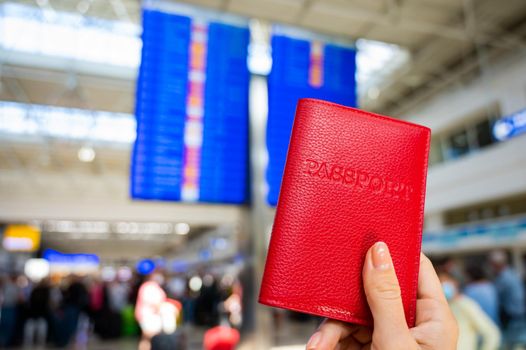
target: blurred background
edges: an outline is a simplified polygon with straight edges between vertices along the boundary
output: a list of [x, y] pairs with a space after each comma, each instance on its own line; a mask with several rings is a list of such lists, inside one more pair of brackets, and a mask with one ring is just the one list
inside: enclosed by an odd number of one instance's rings
[[[524, 346], [526, 333], [524, 288], [526, 260], [526, 1], [520, 0], [189, 0], [28, 0], [0, 2], [0, 347], [59, 347], [81, 349], [270, 349], [301, 350], [320, 320], [314, 317], [256, 305], [256, 301], [297, 99], [304, 96], [321, 98], [429, 126], [433, 131], [427, 190], [423, 250], [435, 262], [444, 282], [444, 289], [463, 324], [461, 334], [494, 346]], [[484, 328], [462, 313], [462, 300], [467, 299], [486, 323]]]

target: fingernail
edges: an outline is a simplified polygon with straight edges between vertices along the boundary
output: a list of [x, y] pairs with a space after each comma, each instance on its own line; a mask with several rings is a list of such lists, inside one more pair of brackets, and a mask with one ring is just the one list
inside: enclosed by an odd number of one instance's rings
[[387, 245], [383, 242], [377, 242], [374, 246], [372, 250], [372, 259], [373, 265], [376, 269], [383, 270], [389, 269], [391, 267], [391, 263], [388, 249]]
[[319, 332], [317, 332], [313, 334], [309, 340], [306, 347], [307, 350], [315, 350], [318, 345], [321, 339], [321, 333]]

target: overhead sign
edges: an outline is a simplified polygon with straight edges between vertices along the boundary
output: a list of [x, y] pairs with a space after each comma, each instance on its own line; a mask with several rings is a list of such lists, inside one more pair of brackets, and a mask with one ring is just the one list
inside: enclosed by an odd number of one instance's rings
[[248, 169], [248, 93], [249, 75], [246, 61], [249, 38], [249, 28], [188, 17], [164, 11], [164, 8], [147, 8], [143, 9], [142, 59], [137, 83], [136, 100], [137, 136], [133, 151], [131, 169], [131, 194], [133, 198], [178, 201], [226, 203], [244, 203], [247, 197]]
[[520, 134], [526, 133], [526, 108], [509, 116], [504, 117], [495, 122], [493, 129], [493, 134], [496, 140], [503, 141], [509, 139]]
[[98, 269], [100, 262], [100, 260], [98, 256], [94, 254], [80, 253], [64, 253], [51, 249], [46, 249], [43, 253], [43, 258], [49, 262], [50, 269], [52, 272], [67, 273], [82, 273], [92, 271]]
[[269, 161], [267, 171], [267, 181], [269, 188], [267, 200], [269, 204], [276, 205], [278, 198], [296, 106], [298, 99], [307, 97], [322, 99], [349, 106], [356, 106], [356, 87], [355, 76], [356, 68], [355, 51], [352, 47], [338, 44], [331, 44], [319, 39], [301, 39], [276, 33], [272, 38], [272, 69], [268, 79], [269, 99], [269, 105], [267, 131], [267, 145], [269, 156]]
[[137, 263], [136, 268], [137, 272], [142, 275], [147, 275], [151, 273], [155, 270], [156, 266], [155, 262], [153, 260], [149, 259], [142, 259]]
[[34, 252], [38, 250], [40, 246], [41, 237], [41, 233], [39, 229], [33, 226], [21, 224], [11, 224], [6, 227], [4, 232], [2, 244], [4, 249], [8, 251], [15, 252]]

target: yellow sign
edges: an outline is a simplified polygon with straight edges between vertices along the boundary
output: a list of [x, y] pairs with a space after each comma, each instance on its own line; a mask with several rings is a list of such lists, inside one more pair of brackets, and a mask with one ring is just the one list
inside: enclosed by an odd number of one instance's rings
[[40, 246], [41, 237], [41, 233], [38, 228], [29, 225], [17, 224], [12, 224], [7, 226], [4, 232], [3, 243], [2, 241], [3, 246], [7, 251], [26, 252], [34, 252], [38, 250]]

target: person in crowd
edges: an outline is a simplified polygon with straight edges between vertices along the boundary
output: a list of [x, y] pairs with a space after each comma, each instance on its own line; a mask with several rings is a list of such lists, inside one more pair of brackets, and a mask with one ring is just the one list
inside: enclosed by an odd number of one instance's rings
[[449, 256], [448, 257], [442, 258], [434, 261], [437, 270], [445, 272], [453, 277], [459, 284], [460, 288], [464, 288], [466, 282], [464, 270], [461, 265], [458, 259], [453, 257]]
[[103, 307], [104, 299], [104, 285], [100, 279], [94, 279], [89, 287], [89, 297], [90, 301], [89, 305], [90, 313], [94, 319], [97, 315], [98, 316]]
[[139, 350], [151, 350], [151, 341], [153, 337], [161, 333], [163, 325], [162, 326], [161, 307], [167, 298], [166, 294], [162, 287], [164, 281], [164, 277], [162, 273], [158, 271], [154, 271], [140, 287], [138, 293], [135, 311], [135, 315], [142, 332], [142, 336], [139, 345]]
[[104, 282], [97, 287], [99, 291], [96, 293], [100, 293], [100, 302], [98, 303], [96, 311], [93, 312], [93, 330], [103, 340], [118, 338], [121, 334], [122, 330], [122, 322], [120, 310], [114, 309], [112, 297], [110, 289], [110, 285], [108, 282]]
[[241, 303], [242, 295], [241, 286], [238, 281], [234, 281], [233, 277], [228, 275], [221, 279], [219, 297], [222, 302], [218, 305], [219, 325], [218, 325], [207, 330], [204, 335], [203, 346], [205, 350], [231, 350], [235, 349], [240, 339], [240, 333], [235, 327], [241, 326]]
[[60, 307], [62, 303], [63, 299], [63, 295], [62, 290], [58, 282], [56, 281], [50, 280], [50, 307], [52, 311], [52, 312], [56, 312]]
[[497, 292], [495, 287], [492, 282], [488, 279], [484, 268], [479, 264], [472, 263], [467, 266], [466, 271], [469, 280], [464, 289], [464, 294], [476, 302], [482, 309], [493, 321], [498, 326], [500, 326], [499, 308]]
[[48, 279], [43, 279], [34, 287], [30, 293], [28, 305], [27, 318], [24, 327], [24, 347], [32, 347], [33, 345], [42, 346], [46, 344], [49, 322], [51, 311], [50, 299], [51, 289]]
[[235, 327], [241, 327], [242, 323], [242, 304], [243, 292], [241, 283], [237, 280], [232, 280], [232, 282], [226, 282], [224, 286], [226, 294], [226, 298], [223, 302], [223, 308], [227, 313], [229, 322]]
[[207, 326], [214, 326], [218, 324], [219, 320], [219, 311], [218, 307], [221, 297], [221, 296], [217, 279], [208, 273], [203, 276], [203, 284], [199, 295], [196, 300], [195, 308], [196, 324]]
[[109, 304], [111, 310], [117, 313], [121, 313], [124, 308], [126, 307], [128, 300], [129, 289], [126, 284], [122, 283], [117, 280], [114, 280], [109, 283], [107, 288], [108, 292]]
[[501, 339], [501, 335], [497, 325], [492, 320], [481, 308], [475, 301], [460, 292], [459, 283], [455, 278], [446, 272], [440, 272], [439, 276], [445, 296], [457, 321], [459, 329], [459, 333], [458, 350], [495, 350], [499, 348]]
[[79, 319], [84, 319], [87, 312], [90, 301], [89, 294], [87, 288], [81, 279], [76, 276], [70, 276], [70, 282], [63, 293], [63, 298], [61, 308], [60, 317], [55, 317], [55, 341], [57, 346], [64, 347], [71, 343], [75, 336], [79, 327]]
[[509, 266], [508, 257], [504, 251], [499, 250], [491, 252], [489, 260], [496, 276], [494, 282], [498, 295], [500, 307], [500, 318], [504, 331], [504, 340], [505, 348], [513, 348], [517, 346], [526, 346], [526, 304], [524, 287], [518, 273]]
[[[198, 294], [189, 288], [185, 288], [184, 294], [181, 299], [183, 307], [183, 322], [193, 324], [195, 323], [196, 306]], [[187, 277], [185, 281], [186, 286], [188, 286], [189, 280]]]
[[17, 318], [17, 305], [21, 297], [21, 291], [16, 282], [16, 276], [4, 276], [0, 281], [0, 335], [0, 348], [2, 348], [10, 345], [14, 335]]

